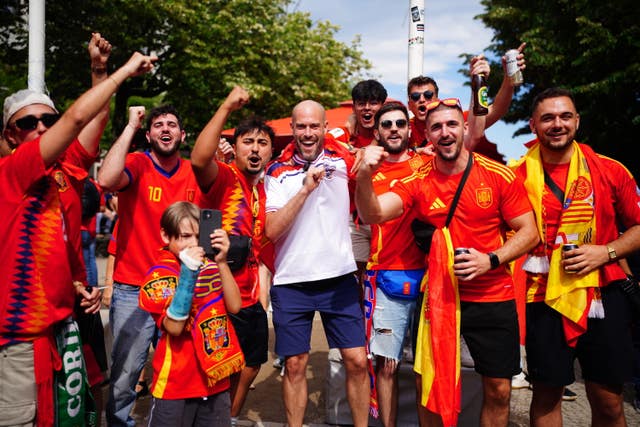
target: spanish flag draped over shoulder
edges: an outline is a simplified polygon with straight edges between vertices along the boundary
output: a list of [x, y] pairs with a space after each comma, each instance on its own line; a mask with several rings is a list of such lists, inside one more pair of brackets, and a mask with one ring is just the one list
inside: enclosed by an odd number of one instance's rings
[[460, 372], [460, 305], [457, 279], [453, 272], [453, 246], [449, 230], [445, 227], [434, 232], [428, 259], [429, 270], [423, 281], [425, 296], [423, 300], [422, 315], [419, 321], [418, 343], [416, 353], [415, 371], [422, 375], [422, 387], [421, 404], [430, 411], [440, 415], [445, 427], [456, 426], [460, 410], [461, 393]]

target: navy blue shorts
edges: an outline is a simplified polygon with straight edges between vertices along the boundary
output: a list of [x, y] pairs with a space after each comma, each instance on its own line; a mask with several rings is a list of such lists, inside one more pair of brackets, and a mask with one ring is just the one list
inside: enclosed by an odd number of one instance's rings
[[275, 352], [281, 356], [292, 356], [309, 352], [313, 320], [316, 310], [320, 313], [329, 347], [342, 349], [347, 348], [364, 347], [366, 338], [360, 288], [353, 273], [338, 277], [319, 281], [273, 286], [270, 291], [271, 302], [273, 310], [273, 323], [276, 337]]
[[586, 380], [601, 384], [614, 385], [621, 385], [631, 378], [633, 366], [633, 347], [631, 333], [631, 315], [630, 306], [626, 296], [617, 283], [601, 288], [605, 319], [588, 319], [587, 332], [579, 337], [575, 348], [568, 346], [565, 338], [561, 315], [543, 302], [527, 303], [526, 312], [527, 329], [526, 338], [526, 347], [528, 376], [533, 380], [557, 387], [569, 385], [575, 381], [574, 362], [576, 358], [580, 361], [582, 377]]

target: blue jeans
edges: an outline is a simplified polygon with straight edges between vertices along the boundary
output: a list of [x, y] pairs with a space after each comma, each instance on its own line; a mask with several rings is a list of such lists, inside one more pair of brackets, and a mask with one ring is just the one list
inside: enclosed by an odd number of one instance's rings
[[87, 281], [88, 285], [93, 286], [98, 286], [98, 277], [96, 257], [95, 258], [96, 241], [95, 237], [92, 237], [89, 231], [83, 230], [81, 232], [83, 256], [86, 268], [87, 277]]
[[129, 415], [136, 400], [135, 385], [147, 359], [150, 346], [154, 337], [156, 329], [155, 323], [149, 313], [139, 308], [138, 301], [140, 287], [115, 282], [109, 316], [110, 324], [113, 336], [112, 361], [109, 394], [106, 411], [108, 426], [135, 426], [134, 419]]

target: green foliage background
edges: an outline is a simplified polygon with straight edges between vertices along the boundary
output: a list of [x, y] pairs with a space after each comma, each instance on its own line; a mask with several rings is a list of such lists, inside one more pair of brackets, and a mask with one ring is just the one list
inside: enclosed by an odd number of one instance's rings
[[[526, 84], [519, 89], [510, 111], [504, 120], [514, 123], [529, 117], [533, 96], [548, 87], [558, 86], [573, 90], [581, 119], [577, 140], [590, 144], [596, 151], [621, 161], [636, 177], [640, 177], [640, 162], [636, 146], [640, 129], [640, 8], [636, 0], [616, 0], [601, 2], [586, 0], [541, 0], [537, 1], [513, 0], [481, 0], [486, 11], [477, 17], [488, 27], [494, 30], [493, 42], [489, 48], [498, 59], [507, 50], [524, 42], [528, 43], [525, 49], [527, 65], [524, 75]], [[490, 86], [498, 88], [502, 73], [492, 73]], [[491, 66], [493, 70], [502, 69], [497, 62]], [[523, 127], [521, 134], [529, 132]]]
[[[121, 86], [114, 100], [111, 127], [105, 132], [104, 143], [110, 144], [126, 123], [128, 106], [141, 104], [150, 107], [166, 102], [174, 104], [182, 116], [191, 143], [234, 85], [239, 84], [247, 88], [252, 96], [250, 105], [233, 116], [228, 124], [233, 125], [244, 115], [255, 113], [269, 119], [286, 117], [299, 99], [312, 98], [330, 108], [349, 98], [352, 85], [365, 76], [372, 65], [362, 57], [358, 37], [348, 45], [333, 39], [338, 28], [328, 22], [313, 22], [308, 13], [287, 13], [288, 0], [105, 0], [100, 2], [76, 0], [48, 0], [46, 4], [46, 84], [54, 101], [64, 108], [90, 86], [89, 60], [86, 48], [92, 32], [99, 32], [114, 45], [110, 61], [110, 70], [123, 64], [135, 50], [157, 54], [159, 58], [157, 70], [153, 75], [129, 80]], [[0, 98], [26, 86], [28, 46], [28, 30], [27, 25], [28, 1], [4, 0], [0, 15], [0, 85]]]

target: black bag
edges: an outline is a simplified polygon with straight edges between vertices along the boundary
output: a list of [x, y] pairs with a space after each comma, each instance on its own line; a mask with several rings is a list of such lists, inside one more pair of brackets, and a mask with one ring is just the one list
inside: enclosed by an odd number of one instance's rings
[[249, 256], [251, 249], [251, 237], [240, 235], [229, 235], [230, 247], [227, 256], [227, 262], [231, 270], [234, 271], [240, 270], [245, 264]]
[[416, 244], [423, 252], [428, 253], [431, 245], [433, 234], [436, 229], [436, 227], [430, 224], [424, 222], [417, 219], [414, 219], [411, 224], [411, 229], [414, 236], [414, 240]]
[[93, 217], [99, 212], [100, 208], [100, 204], [101, 198], [100, 193], [98, 189], [94, 183], [87, 177], [84, 181], [84, 185], [82, 194], [81, 198], [82, 206], [82, 220], [85, 221]]

